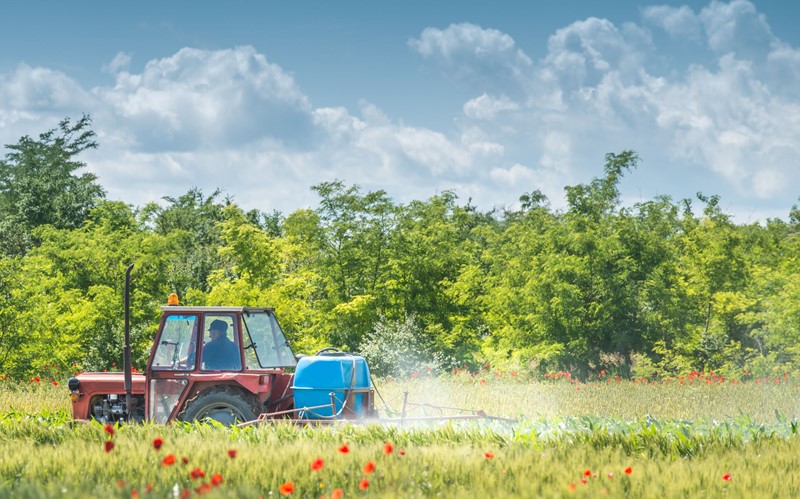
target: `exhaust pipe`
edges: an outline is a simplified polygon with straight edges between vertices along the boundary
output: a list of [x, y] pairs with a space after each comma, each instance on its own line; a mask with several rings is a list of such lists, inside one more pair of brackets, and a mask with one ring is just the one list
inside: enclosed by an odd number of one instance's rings
[[133, 411], [132, 382], [132, 365], [130, 335], [130, 290], [131, 272], [134, 266], [132, 263], [127, 267], [124, 292], [124, 351], [123, 355], [124, 373], [124, 386], [126, 397], [126, 412], [129, 419]]

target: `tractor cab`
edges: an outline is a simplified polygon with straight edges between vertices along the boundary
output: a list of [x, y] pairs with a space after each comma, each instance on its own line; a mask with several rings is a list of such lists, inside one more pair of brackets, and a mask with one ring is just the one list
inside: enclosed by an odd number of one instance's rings
[[[289, 409], [293, 403], [291, 387], [293, 374], [285, 371], [296, 367], [296, 358], [271, 308], [239, 307], [195, 307], [178, 305], [176, 296], [171, 295], [167, 306], [163, 306], [159, 328], [144, 373], [82, 373], [69, 381], [75, 419], [97, 419], [102, 421], [139, 420], [161, 423], [177, 420], [189, 421], [210, 418], [225, 424], [254, 420], [262, 413]], [[126, 390], [125, 374], [131, 377], [130, 388]]]
[[[268, 308], [228, 307], [188, 307], [169, 305], [162, 308], [162, 318], [145, 374], [148, 380], [148, 394], [146, 402], [147, 420], [160, 423], [175, 419], [191, 420], [205, 417], [225, 421], [253, 419], [266, 410], [265, 402], [269, 402], [276, 389], [281, 390], [279, 398], [287, 395], [290, 377], [284, 370], [296, 366], [296, 359], [275, 317], [274, 311]], [[221, 402], [215, 404], [206, 401], [204, 407], [197, 407], [196, 398], [211, 389], [233, 395], [247, 402], [237, 407]]]

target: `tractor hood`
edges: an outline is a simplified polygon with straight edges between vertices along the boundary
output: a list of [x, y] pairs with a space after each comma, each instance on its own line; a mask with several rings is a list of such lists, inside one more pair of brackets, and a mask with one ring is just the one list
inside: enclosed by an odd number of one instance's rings
[[[109, 394], [125, 394], [124, 379], [124, 373], [120, 372], [114, 372], [110, 373], [102, 372], [84, 372], [79, 374], [74, 378], [70, 379], [69, 384], [70, 389], [73, 390], [73, 386], [78, 382], [77, 389], [84, 394], [90, 395], [98, 393]], [[144, 375], [140, 373], [134, 373], [132, 376], [132, 393], [137, 394], [144, 394], [146, 385], [146, 379]]]

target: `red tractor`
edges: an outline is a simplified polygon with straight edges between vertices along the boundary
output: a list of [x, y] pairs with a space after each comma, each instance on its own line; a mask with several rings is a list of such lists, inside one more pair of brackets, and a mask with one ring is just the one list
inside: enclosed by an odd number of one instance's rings
[[167, 306], [162, 307], [161, 321], [144, 373], [132, 373], [129, 334], [129, 312], [130, 266], [126, 274], [124, 373], [84, 372], [69, 380], [68, 385], [73, 406], [73, 418], [77, 420], [94, 419], [105, 422], [123, 421], [165, 423], [176, 420], [187, 421], [212, 419], [226, 425], [268, 418], [281, 418], [307, 420], [361, 419], [374, 416], [373, 393], [368, 370], [363, 358], [326, 348], [314, 356], [296, 358], [271, 308], [239, 307], [202, 307], [180, 306], [176, 295], [171, 295]]

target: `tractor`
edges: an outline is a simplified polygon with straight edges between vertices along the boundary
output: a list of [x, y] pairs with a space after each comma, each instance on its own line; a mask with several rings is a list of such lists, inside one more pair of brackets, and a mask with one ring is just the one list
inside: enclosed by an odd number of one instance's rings
[[165, 423], [180, 421], [214, 420], [224, 425], [276, 419], [307, 421], [364, 420], [375, 416], [373, 390], [368, 368], [362, 357], [328, 348], [312, 356], [295, 356], [271, 308], [228, 306], [181, 306], [175, 294], [170, 295], [167, 305], [163, 306], [160, 322], [144, 373], [132, 372], [130, 340], [130, 297], [131, 264], [126, 271], [125, 290], [125, 343], [123, 355], [123, 372], [83, 372], [68, 381], [74, 420], [85, 420]]

